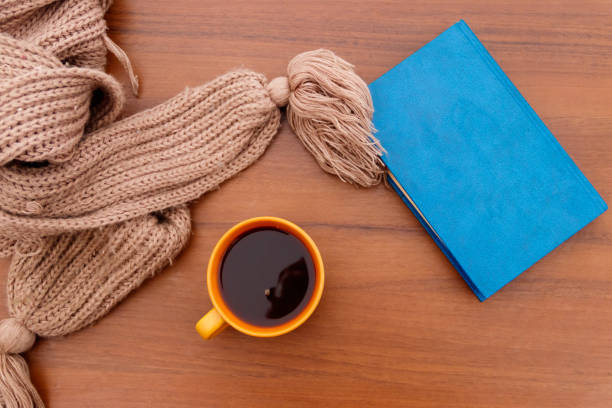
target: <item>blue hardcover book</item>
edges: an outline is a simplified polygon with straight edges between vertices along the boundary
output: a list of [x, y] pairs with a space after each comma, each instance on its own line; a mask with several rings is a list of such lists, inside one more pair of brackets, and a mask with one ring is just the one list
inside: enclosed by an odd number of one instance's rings
[[379, 140], [386, 151], [384, 161], [389, 171], [389, 181], [481, 301], [489, 297], [606, 210], [606, 204], [464, 21], [460, 21], [370, 85], [375, 111], [373, 120]]

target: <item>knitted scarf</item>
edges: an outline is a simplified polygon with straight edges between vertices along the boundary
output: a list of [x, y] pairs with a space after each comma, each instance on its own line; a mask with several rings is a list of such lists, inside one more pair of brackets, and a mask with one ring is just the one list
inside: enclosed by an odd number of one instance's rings
[[138, 83], [125, 54], [107, 37], [104, 16], [110, 0], [4, 0], [0, 12], [0, 256], [12, 256], [7, 285], [9, 318], [0, 322], [0, 405], [8, 407], [44, 406], [30, 379], [27, 365], [21, 354], [33, 346], [36, 336], [53, 337], [66, 335], [94, 323], [145, 280], [165, 268], [187, 243], [191, 232], [188, 204], [252, 164], [262, 155], [280, 126], [281, 108], [286, 106], [286, 114], [291, 128], [324, 170], [347, 182], [363, 186], [376, 185], [382, 178], [381, 148], [371, 132], [372, 105], [367, 86], [354, 72], [351, 65], [325, 49], [300, 54], [288, 64], [287, 75], [268, 82], [263, 75], [244, 69], [229, 72], [200, 87], [188, 89], [163, 104], [117, 122], [124, 103], [122, 88], [115, 79], [104, 72], [107, 49], [116, 54], [130, 74], [135, 91]]

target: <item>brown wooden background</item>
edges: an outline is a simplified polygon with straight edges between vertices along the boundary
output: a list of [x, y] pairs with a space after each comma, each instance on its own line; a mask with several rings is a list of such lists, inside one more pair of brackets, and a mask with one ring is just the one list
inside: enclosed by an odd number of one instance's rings
[[[172, 268], [147, 283], [98, 324], [64, 339], [40, 341], [27, 355], [36, 385], [50, 407], [300, 407], [304, 406], [467, 407], [612, 407], [612, 214], [602, 216], [485, 303], [476, 298], [395, 194], [381, 186], [372, 190], [357, 190], [322, 172], [284, 124], [281, 133], [260, 162], [193, 205], [194, 233], [191, 243]], [[129, 99], [129, 114], [162, 102], [187, 86], [198, 85], [241, 64], [265, 73], [269, 78], [282, 74], [288, 60], [298, 52], [327, 46], [356, 65], [359, 72], [369, 83], [462, 17], [466, 20], [608, 203], [612, 203], [612, 1], [454, 1], [288, 1], [116, 0], [107, 17], [111, 37], [129, 53], [142, 81], [141, 99]], [[327, 284], [322, 303], [311, 319], [294, 333], [275, 339], [254, 339], [228, 329], [212, 342], [201, 341], [192, 326], [210, 306], [202, 277], [213, 244], [228, 227], [245, 218], [269, 214], [288, 218], [304, 227], [320, 246], [327, 268]], [[127, 84], [125, 75], [113, 58], [109, 69]]]

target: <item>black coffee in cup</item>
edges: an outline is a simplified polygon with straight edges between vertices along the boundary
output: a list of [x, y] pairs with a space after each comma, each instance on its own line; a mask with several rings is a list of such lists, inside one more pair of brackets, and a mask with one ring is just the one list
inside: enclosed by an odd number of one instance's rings
[[219, 284], [222, 297], [226, 304], [237, 317], [250, 324], [263, 327], [278, 326], [295, 318], [305, 308], [313, 294], [316, 275], [312, 258], [306, 246], [295, 236], [279, 229], [266, 227], [251, 230], [246, 232], [233, 241], [226, 251], [220, 267]]

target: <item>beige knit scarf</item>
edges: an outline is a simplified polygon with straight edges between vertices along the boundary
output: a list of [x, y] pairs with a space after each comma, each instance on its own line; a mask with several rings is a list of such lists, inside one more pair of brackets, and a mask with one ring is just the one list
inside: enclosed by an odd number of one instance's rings
[[67, 335], [96, 321], [147, 278], [164, 269], [185, 245], [190, 235], [189, 203], [258, 160], [271, 142], [280, 125], [280, 107], [286, 106], [289, 125], [325, 171], [338, 175], [344, 181], [364, 186], [377, 185], [383, 173], [378, 142], [373, 138], [371, 125], [372, 105], [366, 84], [355, 74], [351, 65], [325, 49], [300, 54], [289, 63], [287, 74], [268, 83], [263, 75], [245, 69], [229, 72], [200, 87], [188, 89], [163, 104], [117, 122], [124, 103], [123, 91], [115, 79], [103, 72], [108, 48], [116, 54], [129, 72], [135, 89], [137, 82], [125, 55], [107, 36], [103, 17], [110, 0], [2, 0], [0, 11], [0, 255], [12, 256], [7, 285], [10, 318], [0, 322], [0, 405], [8, 407], [44, 406], [31, 382], [26, 362], [19, 354], [31, 349], [37, 335], [51, 337]]

